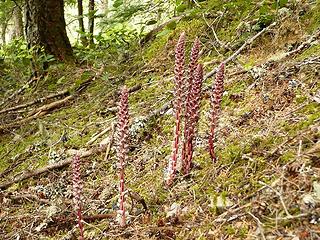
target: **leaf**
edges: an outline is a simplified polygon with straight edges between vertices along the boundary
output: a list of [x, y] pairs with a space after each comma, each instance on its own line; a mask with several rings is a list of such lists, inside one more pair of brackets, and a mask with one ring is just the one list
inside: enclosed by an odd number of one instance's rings
[[171, 33], [172, 30], [168, 29], [164, 29], [164, 30], [157, 34], [156, 36], [159, 37], [164, 36], [170, 33]]
[[176, 21], [174, 21], [172, 22], [168, 24], [167, 23], [166, 29], [173, 30], [175, 29], [177, 25]]
[[119, 6], [123, 5], [123, 0], [115, 0], [113, 4], [113, 7], [116, 8], [121, 7]]
[[146, 25], [153, 25], [157, 23], [157, 21], [155, 20], [148, 20], [150, 21], [146, 22]]
[[176, 12], [180, 13], [184, 12], [187, 8], [187, 5], [186, 4], [182, 4], [177, 7], [176, 8]]

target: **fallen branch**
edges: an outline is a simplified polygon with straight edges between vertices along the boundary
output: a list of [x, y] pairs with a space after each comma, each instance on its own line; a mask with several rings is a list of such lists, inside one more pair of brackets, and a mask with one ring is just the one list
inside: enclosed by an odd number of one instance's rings
[[295, 49], [291, 51], [285, 53], [278, 61], [282, 60], [288, 57], [296, 54], [302, 51], [306, 48], [310, 47], [313, 42], [320, 38], [320, 29], [317, 29], [314, 34], [309, 37], [308, 40], [307, 40], [301, 44]]
[[3, 132], [12, 128], [18, 127], [25, 123], [38, 118], [59, 107], [63, 105], [67, 102], [71, 100], [76, 96], [74, 95], [70, 95], [63, 99], [38, 108], [34, 110], [25, 118], [24, 119], [0, 126], [0, 132]]
[[4, 109], [0, 111], [0, 114], [8, 112], [17, 110], [19, 109], [28, 107], [38, 103], [43, 102], [50, 99], [62, 96], [69, 94], [70, 94], [70, 90], [68, 89], [69, 90], [64, 90], [57, 93], [51, 94], [45, 97], [39, 98], [30, 102], [23, 104], [8, 108]]
[[185, 15], [179, 16], [172, 18], [166, 22], [160, 25], [146, 34], [146, 36], [140, 40], [140, 45], [143, 46], [148, 42], [154, 38], [155, 38], [156, 34], [162, 30], [165, 27], [171, 23], [177, 21], [181, 20], [181, 19], [186, 16]]
[[[247, 46], [251, 44], [260, 36], [271, 28], [275, 26], [277, 23], [278, 22], [274, 22], [267, 27], [263, 29], [255, 35], [247, 40], [241, 47], [230, 56], [226, 59], [223, 62], [226, 64], [231, 61], [235, 60], [235, 59]], [[207, 73], [204, 77], [204, 81], [212, 76], [217, 72], [218, 68], [216, 68], [211, 71], [212, 72]]]
[[97, 140], [97, 139], [105, 134], [110, 131], [111, 127], [107, 127], [107, 128], [103, 130], [99, 133], [93, 136], [86, 144], [86, 145], [90, 145]]
[[[21, 173], [16, 177], [6, 182], [4, 182], [0, 183], [0, 189], [5, 189], [12, 185], [13, 184], [33, 177], [38, 176], [49, 171], [50, 171], [68, 166], [72, 161], [72, 157], [70, 157], [63, 161], [49, 165], [48, 166], [31, 171], [27, 170]], [[76, 153], [78, 153], [81, 158], [85, 158], [98, 153], [106, 152], [107, 147], [108, 149], [108, 144], [101, 144], [98, 146], [96, 146], [88, 150], [77, 150], [71, 149], [67, 151], [67, 154], [72, 156]], [[144, 122], [148, 122], [151, 119], [159, 115], [164, 113], [169, 109], [171, 105], [171, 101], [167, 103], [163, 106], [163, 107], [152, 112], [144, 119]]]
[[[49, 171], [50, 171], [68, 166], [72, 161], [72, 157], [70, 157], [66, 159], [67, 160], [57, 162], [57, 163], [52, 164], [45, 167], [30, 171], [31, 170], [27, 170], [23, 172], [16, 177], [6, 182], [1, 183], [0, 185], [0, 189], [5, 189], [12, 185], [13, 184], [33, 177], [38, 176]], [[102, 146], [90, 149], [91, 150], [83, 151], [78, 151], [79, 155], [81, 158], [85, 158], [98, 153], [104, 152], [107, 146], [106, 145], [102, 145]]]
[[62, 106], [68, 102], [69, 101], [73, 99], [82, 91], [87, 88], [90, 83], [95, 79], [101, 75], [103, 71], [103, 67], [96, 75], [90, 78], [86, 81], [82, 83], [81, 84], [76, 90], [75, 88], [75, 93], [66, 97], [63, 99], [44, 105], [30, 112], [24, 119], [0, 126], [0, 133], [8, 130], [13, 128], [20, 127], [21, 125], [34, 119], [36, 119], [44, 115], [45, 115], [53, 110]]
[[33, 83], [34, 81], [39, 80], [39, 78], [33, 77], [19, 89], [13, 93], [13, 94], [6, 98], [6, 101], [2, 101], [0, 104], [0, 106], [4, 105], [6, 102], [12, 100], [13, 98], [21, 93]]
[[48, 204], [50, 203], [50, 201], [46, 199], [42, 199], [35, 195], [30, 194], [26, 194], [14, 195], [11, 193], [5, 193], [0, 197], [3, 198], [8, 198], [14, 201], [26, 200], [29, 201], [36, 201], [41, 203]]

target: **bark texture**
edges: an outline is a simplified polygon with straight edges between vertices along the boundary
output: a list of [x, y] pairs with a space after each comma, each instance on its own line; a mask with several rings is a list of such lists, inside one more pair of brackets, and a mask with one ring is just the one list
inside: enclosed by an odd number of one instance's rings
[[78, 19], [80, 34], [80, 38], [82, 45], [87, 46], [87, 40], [85, 35], [83, 34], [85, 34], [85, 30], [83, 16], [83, 2], [82, 0], [78, 0]]
[[58, 60], [62, 61], [71, 60], [73, 57], [71, 45], [67, 36], [66, 29], [66, 25], [64, 15], [64, 4], [63, 0], [25, 0], [26, 26], [26, 36], [29, 48], [34, 47], [44, 47], [45, 52], [48, 54], [52, 54]]
[[94, 44], [93, 36], [94, 32], [94, 20], [95, 10], [94, 12], [95, 8], [95, 4], [94, 0], [89, 0], [89, 4], [88, 6], [89, 12], [88, 25], [89, 29], [90, 37], [89, 36], [90, 45]]
[[14, 38], [22, 38], [24, 37], [23, 28], [23, 15], [21, 9], [17, 6], [15, 6], [13, 13], [14, 31]]

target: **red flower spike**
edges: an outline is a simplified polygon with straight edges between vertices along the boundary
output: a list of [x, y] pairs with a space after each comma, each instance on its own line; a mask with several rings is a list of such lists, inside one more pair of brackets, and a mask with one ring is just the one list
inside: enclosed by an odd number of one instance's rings
[[82, 206], [82, 190], [81, 169], [81, 163], [79, 155], [77, 155], [77, 154], [73, 156], [72, 167], [73, 179], [72, 177], [73, 187], [73, 198], [75, 209], [77, 213], [79, 232], [80, 230], [80, 238], [78, 239], [83, 240], [84, 238], [84, 234], [83, 236], [84, 230], [83, 225]]
[[215, 146], [214, 141], [215, 143], [215, 129], [217, 128], [219, 115], [221, 110], [221, 105], [222, 97], [224, 89], [224, 74], [225, 64], [221, 63], [219, 67], [218, 71], [216, 75], [216, 79], [214, 85], [211, 96], [211, 103], [210, 124], [209, 145], [209, 151], [213, 162], [217, 161], [216, 160], [215, 149], [214, 151]]
[[187, 106], [189, 110], [189, 117], [186, 121], [185, 132], [185, 150], [184, 148], [185, 154], [185, 158], [183, 162], [182, 161], [183, 166], [183, 170], [184, 174], [188, 174], [190, 171], [192, 161], [193, 153], [193, 145], [194, 137], [196, 133], [196, 127], [198, 122], [199, 116], [200, 101], [202, 84], [203, 80], [203, 66], [199, 63], [194, 74], [194, 81], [191, 87], [189, 101], [187, 102]]
[[187, 85], [185, 91], [186, 95], [185, 100], [185, 121], [184, 136], [184, 140], [182, 148], [181, 158], [182, 164], [184, 164], [186, 160], [185, 161], [186, 155], [186, 148], [188, 135], [188, 131], [190, 116], [190, 109], [188, 103], [190, 102], [190, 98], [192, 93], [192, 87], [194, 84], [194, 77], [195, 71], [197, 67], [197, 64], [199, 56], [200, 46], [200, 42], [198, 38], [196, 38], [194, 42], [193, 46], [191, 50], [189, 67], [188, 76], [188, 80]]
[[128, 145], [129, 131], [128, 126], [129, 122], [128, 105], [128, 96], [129, 94], [127, 88], [124, 87], [121, 92], [119, 107], [118, 117], [117, 130], [117, 136], [116, 134], [118, 144], [117, 147], [117, 152], [119, 175], [119, 195], [120, 193], [119, 202], [119, 214], [121, 215], [120, 226], [124, 227], [126, 225], [125, 206], [124, 208], [125, 198], [125, 189], [124, 185], [125, 181], [125, 174], [124, 169], [128, 151]]
[[172, 150], [172, 157], [169, 163], [168, 170], [168, 174], [166, 182], [169, 187], [173, 182], [175, 177], [179, 146], [181, 118], [183, 97], [184, 83], [184, 76], [185, 54], [185, 33], [183, 32], [180, 36], [176, 47], [175, 54], [175, 67], [174, 72], [175, 76], [174, 80], [175, 86], [175, 91], [174, 96], [175, 98], [174, 107], [176, 123], [174, 131], [174, 140]]

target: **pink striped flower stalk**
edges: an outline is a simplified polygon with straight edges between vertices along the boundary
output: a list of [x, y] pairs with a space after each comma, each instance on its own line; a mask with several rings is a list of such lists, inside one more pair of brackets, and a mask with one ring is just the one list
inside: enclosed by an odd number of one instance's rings
[[82, 213], [82, 189], [81, 170], [81, 163], [79, 155], [78, 156], [77, 154], [73, 156], [72, 166], [73, 180], [72, 178], [73, 184], [73, 198], [75, 209], [77, 213], [78, 222], [78, 226], [80, 231], [80, 240], [83, 240], [84, 238], [83, 218]]
[[174, 132], [174, 140], [172, 150], [172, 156], [169, 162], [168, 170], [168, 174], [166, 182], [169, 187], [173, 182], [175, 177], [179, 146], [180, 133], [181, 121], [182, 107], [183, 101], [184, 79], [185, 52], [185, 33], [183, 32], [180, 36], [176, 47], [175, 54], [175, 67], [174, 72], [175, 76], [174, 80], [175, 86], [175, 91], [174, 95], [175, 99], [174, 106], [175, 116], [176, 122]]
[[120, 196], [119, 199], [119, 208], [120, 226], [124, 227], [126, 224], [126, 219], [124, 203], [125, 203], [125, 189], [124, 185], [125, 181], [125, 163], [127, 159], [129, 131], [128, 126], [129, 121], [128, 106], [128, 97], [129, 93], [126, 87], [124, 87], [121, 92], [119, 107], [118, 117], [117, 130], [117, 136], [116, 134], [118, 144], [117, 147], [117, 152], [118, 164], [117, 166], [119, 170], [119, 180], [120, 178], [119, 191]]
[[183, 169], [184, 173], [188, 172], [185, 167], [186, 165], [187, 151], [186, 151], [188, 139], [188, 132], [190, 127], [190, 123], [189, 123], [191, 115], [191, 111], [190, 104], [192, 92], [192, 87], [194, 87], [195, 76], [194, 75], [197, 67], [198, 57], [199, 59], [200, 42], [198, 38], [196, 38], [194, 42], [193, 46], [191, 50], [190, 60], [189, 67], [188, 76], [188, 80], [187, 85], [185, 91], [186, 95], [185, 102], [185, 119], [184, 136], [184, 140], [182, 148], [181, 159], [183, 165]]
[[183, 165], [183, 170], [184, 174], [189, 174], [191, 166], [194, 148], [193, 147], [194, 137], [196, 133], [196, 129], [199, 117], [200, 99], [201, 95], [201, 91], [203, 79], [203, 68], [201, 64], [198, 64], [194, 76], [194, 80], [191, 88], [189, 100], [187, 104], [189, 111], [189, 117], [190, 118], [186, 119], [185, 134], [184, 144], [185, 148], [185, 158], [182, 163]]
[[210, 124], [209, 145], [209, 151], [213, 162], [217, 161], [216, 160], [215, 149], [215, 131], [217, 127], [219, 115], [221, 110], [221, 105], [222, 97], [224, 89], [224, 74], [225, 64], [222, 62], [219, 67], [218, 71], [216, 75], [216, 78], [211, 96], [211, 103]]

